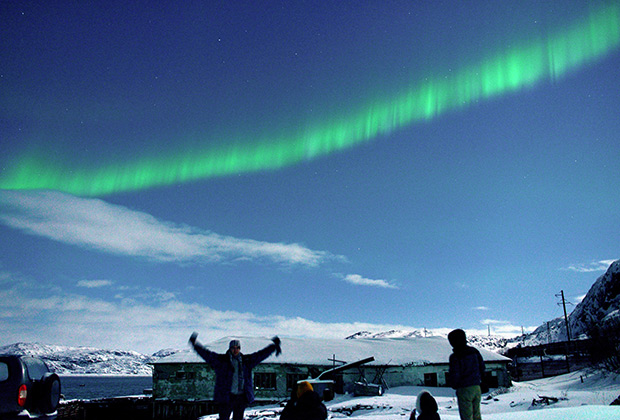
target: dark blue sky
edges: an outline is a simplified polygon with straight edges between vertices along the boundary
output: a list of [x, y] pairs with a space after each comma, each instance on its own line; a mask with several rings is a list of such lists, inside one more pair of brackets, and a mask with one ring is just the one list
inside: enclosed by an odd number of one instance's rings
[[[472, 88], [457, 82], [472, 67], [484, 78], [485, 62], [520, 54], [529, 47], [550, 48], [550, 39], [563, 38], [601, 6], [610, 6], [612, 27], [619, 28], [617, 2], [421, 2], [391, 1], [363, 4], [346, 2], [178, 2], [171, 4], [8, 2], [0, 3], [0, 112], [0, 284], [0, 344], [28, 341], [130, 348], [145, 351], [182, 346], [193, 329], [213, 340], [226, 335], [325, 335], [342, 337], [363, 329], [468, 329], [514, 335], [562, 314], [554, 295], [561, 290], [575, 303], [618, 254], [618, 178], [620, 107], [618, 36], [595, 58], [581, 59], [589, 49], [570, 50], [567, 56], [580, 58], [559, 78], [537, 76], [534, 82], [454, 102], [455, 92]], [[133, 163], [156, 161], [155, 173], [166, 173], [192, 158], [233, 146], [252, 155], [255, 146], [284, 138], [292, 144], [312, 129], [327, 130], [340, 120], [346, 123], [429, 85], [444, 85], [447, 107], [425, 117], [393, 126], [385, 133], [356, 139], [348, 146], [273, 169], [265, 157], [263, 168], [86, 195], [70, 190], [73, 183], [98, 185], [99, 169], [116, 180], [144, 176]], [[31, 190], [10, 182], [19, 171], [50, 190]], [[527, 77], [536, 64], [522, 60], [510, 68]]]

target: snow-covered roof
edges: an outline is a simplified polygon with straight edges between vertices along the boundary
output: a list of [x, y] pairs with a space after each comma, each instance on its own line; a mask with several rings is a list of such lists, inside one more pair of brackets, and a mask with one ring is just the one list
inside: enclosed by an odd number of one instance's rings
[[[271, 363], [315, 365], [331, 365], [331, 358], [350, 363], [373, 356], [376, 360], [369, 364], [390, 365], [401, 365], [447, 363], [452, 350], [448, 340], [442, 337], [414, 338], [351, 339], [317, 339], [281, 337], [282, 354], [278, 357], [273, 354], [264, 362]], [[251, 353], [259, 350], [271, 344], [271, 339], [264, 337], [225, 337], [213, 342], [204, 344], [207, 348], [219, 353], [225, 352], [231, 339], [240, 339], [242, 353]], [[188, 349], [156, 361], [154, 364], [183, 363], [199, 363], [204, 361], [192, 350]], [[484, 361], [492, 361], [507, 362], [511, 359], [484, 349], [479, 349]]]

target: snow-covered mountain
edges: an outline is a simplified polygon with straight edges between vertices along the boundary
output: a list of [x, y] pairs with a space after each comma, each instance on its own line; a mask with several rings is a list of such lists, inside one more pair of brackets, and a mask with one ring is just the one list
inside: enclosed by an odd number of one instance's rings
[[349, 339], [388, 338], [398, 338], [421, 337], [431, 336], [435, 335], [430, 331], [426, 330], [421, 331], [417, 330], [410, 331], [393, 330], [383, 332], [373, 333], [369, 331], [361, 331], [354, 334], [345, 338], [345, 339]]
[[[380, 338], [402, 338], [439, 336], [447, 338], [447, 334], [442, 334], [435, 331], [425, 329], [421, 331], [419, 330], [408, 331], [398, 330], [391, 330], [383, 332], [379, 332], [375, 333], [367, 331], [361, 331], [350, 336], [346, 337], [346, 339], [358, 339], [363, 338], [367, 339]], [[508, 339], [503, 337], [497, 336], [468, 335], [468, 342], [475, 347], [484, 349], [498, 353], [502, 353], [503, 350], [511, 346], [512, 339]]]
[[[589, 325], [600, 325], [614, 318], [620, 319], [620, 260], [613, 262], [605, 273], [597, 279], [584, 298], [568, 316], [568, 322], [571, 335], [571, 339], [577, 339], [586, 338]], [[527, 346], [563, 341], [567, 340], [566, 321], [562, 316], [540, 326], [533, 332], [515, 339]]]
[[76, 347], [58, 346], [35, 343], [14, 343], [0, 348], [0, 354], [11, 354], [35, 356], [44, 360], [52, 370], [59, 374], [104, 374], [127, 375], [151, 375], [152, 371], [150, 363], [180, 351], [171, 349], [161, 350], [152, 355], [145, 355], [134, 351], [108, 350], [86, 347]]

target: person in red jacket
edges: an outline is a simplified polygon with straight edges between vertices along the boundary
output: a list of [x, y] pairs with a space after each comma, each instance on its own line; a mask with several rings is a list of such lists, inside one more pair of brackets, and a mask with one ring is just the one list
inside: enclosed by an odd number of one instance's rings
[[189, 340], [194, 349], [215, 371], [216, 378], [214, 390], [214, 401], [218, 406], [219, 420], [229, 420], [232, 412], [234, 420], [243, 420], [245, 408], [254, 401], [254, 395], [252, 377], [252, 369], [275, 352], [277, 357], [281, 352], [280, 339], [276, 336], [272, 338], [272, 344], [254, 353], [248, 354], [242, 354], [240, 340], [231, 340], [229, 344], [229, 350], [224, 354], [215, 353], [197, 342], [196, 338], [198, 334], [194, 331]]
[[466, 335], [464, 331], [460, 329], [452, 330], [448, 335], [448, 339], [453, 348], [453, 352], [450, 356], [449, 361], [449, 382], [451, 387], [456, 390], [457, 401], [461, 420], [481, 420], [480, 406], [481, 400], [481, 384], [484, 377], [485, 367], [484, 362], [480, 353], [477, 349], [467, 345]]

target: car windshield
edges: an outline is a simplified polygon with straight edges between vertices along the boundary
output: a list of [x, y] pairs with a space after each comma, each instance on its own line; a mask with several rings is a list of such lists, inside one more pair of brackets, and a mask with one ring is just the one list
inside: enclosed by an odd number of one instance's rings
[[23, 357], [22, 359], [27, 369], [28, 375], [31, 380], [38, 380], [42, 378], [48, 371], [47, 367], [42, 360], [30, 357]]
[[8, 366], [6, 363], [0, 362], [0, 382], [6, 381], [8, 379], [9, 375]]

